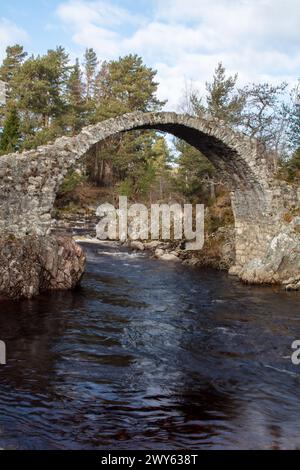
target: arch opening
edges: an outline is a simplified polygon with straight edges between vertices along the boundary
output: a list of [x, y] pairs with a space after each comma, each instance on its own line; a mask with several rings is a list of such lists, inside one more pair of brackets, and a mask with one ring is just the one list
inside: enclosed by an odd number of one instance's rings
[[[261, 224], [265, 224], [267, 210], [269, 206], [268, 191], [273, 180], [274, 169], [270, 167], [265, 154], [257, 142], [230, 130], [221, 122], [215, 122], [173, 113], [147, 113], [137, 112], [111, 119], [83, 129], [81, 133], [74, 137], [63, 137], [50, 144], [31, 151], [4, 156], [0, 160], [0, 173], [2, 180], [0, 187], [0, 232], [17, 234], [26, 233], [47, 234], [52, 224], [51, 214], [59, 188], [68, 171], [76, 166], [94, 145], [120, 133], [136, 130], [155, 130], [168, 133], [186, 141], [202, 152], [216, 167], [219, 175], [230, 185], [235, 224], [235, 236], [240, 249], [241, 264], [249, 257], [254, 245], [244, 247], [250, 234]], [[263, 238], [262, 245], [266, 245]]]
[[93, 145], [121, 133], [137, 130], [154, 130], [170, 134], [183, 140], [197, 149], [213, 164], [233, 190], [240, 188], [259, 191], [263, 176], [267, 177], [270, 169], [267, 169], [266, 162], [259, 153], [259, 147], [256, 142], [241, 134], [237, 134], [228, 128], [221, 122], [209, 121], [184, 115], [178, 115], [174, 113], [132, 113], [118, 118], [109, 120], [86, 129], [77, 137], [80, 139], [81, 134], [91, 133], [90, 145], [86, 148], [86, 152]]

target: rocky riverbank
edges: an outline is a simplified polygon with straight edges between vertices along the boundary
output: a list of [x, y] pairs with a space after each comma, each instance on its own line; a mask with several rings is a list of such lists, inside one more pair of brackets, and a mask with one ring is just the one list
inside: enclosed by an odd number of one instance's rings
[[139, 250], [149, 250], [154, 257], [164, 261], [183, 262], [184, 264], [202, 267], [211, 267], [229, 271], [230, 275], [238, 276], [242, 282], [250, 284], [256, 284], [282, 285], [285, 290], [290, 291], [300, 291], [300, 217], [294, 217], [290, 223], [285, 225], [275, 238], [271, 240], [267, 251], [264, 258], [255, 258], [241, 269], [235, 269], [234, 230], [230, 228], [220, 228], [215, 232], [206, 237], [204, 248], [198, 252], [191, 252], [185, 251], [182, 244], [154, 242], [149, 243], [135, 242], [130, 243], [131, 248]]
[[234, 245], [234, 233], [233, 229], [227, 228], [221, 228], [206, 238], [205, 245], [203, 249], [199, 251], [189, 251], [185, 250], [184, 242], [172, 242], [154, 241], [150, 242], [134, 241], [128, 242], [128, 245], [131, 249], [139, 251], [148, 251], [152, 257], [165, 261], [174, 262], [181, 262], [186, 265], [201, 267], [212, 267], [219, 270], [229, 270], [233, 265], [235, 260]]
[[[216, 269], [229, 271], [229, 274], [237, 276], [242, 282], [250, 284], [259, 284], [282, 285], [287, 291], [300, 291], [300, 216], [292, 216], [283, 220], [282, 225], [277, 235], [269, 238], [267, 251], [263, 255], [258, 251], [256, 257], [242, 267], [235, 266], [235, 231], [232, 225], [223, 226], [205, 235], [205, 244], [203, 250], [194, 252], [184, 250], [184, 243], [156, 241], [151, 242], [139, 241], [128, 242], [127, 246], [133, 250], [148, 251], [151, 257], [168, 262], [180, 262], [188, 265], [200, 267], [212, 267]], [[76, 220], [62, 221], [56, 225], [56, 230], [75, 232], [83, 235], [89, 233], [90, 240], [96, 240], [95, 219], [89, 224], [89, 217]]]
[[74, 242], [71, 237], [61, 236], [27, 236], [20, 238], [9, 236], [0, 238], [0, 297], [4, 298], [8, 298], [16, 300], [24, 298], [29, 299], [45, 291], [62, 290], [74, 289], [78, 284], [84, 272], [85, 266], [85, 256], [81, 247]]

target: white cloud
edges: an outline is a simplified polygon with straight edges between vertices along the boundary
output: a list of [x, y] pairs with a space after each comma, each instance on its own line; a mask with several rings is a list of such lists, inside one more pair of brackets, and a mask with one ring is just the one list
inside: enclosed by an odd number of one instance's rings
[[12, 45], [18, 42], [28, 41], [28, 35], [25, 30], [21, 29], [15, 24], [8, 20], [4, 18], [0, 18], [0, 60], [2, 60], [5, 55], [5, 50], [8, 45]]
[[268, 37], [284, 39], [295, 39], [299, 45], [300, 40], [299, 35], [299, 27], [300, 5], [299, 0], [183, 0], [155, 0], [156, 10], [157, 16], [167, 21], [181, 22], [186, 21], [201, 22], [201, 28], [214, 29], [220, 34], [225, 31], [228, 35], [222, 39], [226, 41], [229, 38], [239, 37], [243, 36], [252, 42]]
[[92, 23], [108, 27], [117, 26], [127, 22], [134, 23], [138, 22], [138, 16], [133, 14], [122, 8], [111, 4], [111, 1], [99, 0], [93, 0], [89, 1], [83, 0], [70, 0], [59, 5], [57, 11], [60, 18], [67, 23], [77, 25], [81, 27], [87, 24]]
[[186, 80], [192, 79], [197, 87], [204, 91], [206, 81], [210, 79], [217, 63], [221, 60], [230, 73], [239, 72], [241, 84], [249, 81], [268, 80], [274, 83], [285, 80], [293, 83], [300, 74], [300, 37], [299, 32], [300, 2], [296, 0], [220, 0], [151, 0], [154, 7], [152, 15], [144, 18], [134, 13], [134, 5], [130, 11], [107, 0], [69, 0], [59, 6], [57, 13], [64, 27], [71, 31], [73, 42], [81, 48], [94, 47], [101, 59], [107, 59], [130, 53], [139, 53], [147, 63], [157, 69], [160, 84], [159, 97], [169, 99], [168, 108], [175, 109]]
[[111, 2], [99, 0], [88, 1], [82, 0], [70, 0], [59, 5], [57, 10], [57, 14], [67, 31], [71, 32], [73, 41], [77, 45], [85, 47], [93, 47], [102, 59], [114, 57], [121, 53], [120, 44], [122, 39], [117, 29], [124, 24], [140, 24], [140, 19], [138, 16], [131, 14], [125, 9], [112, 5]]
[[179, 55], [183, 55], [189, 52], [199, 50], [207, 52], [211, 47], [211, 40], [209, 36], [205, 35], [201, 29], [196, 27], [191, 27], [181, 24], [170, 24], [159, 22], [151, 22], [143, 28], [136, 31], [131, 37], [124, 39], [123, 48], [129, 50], [135, 50], [140, 53], [145, 53], [150, 57], [164, 56], [166, 61], [174, 59], [174, 54]]

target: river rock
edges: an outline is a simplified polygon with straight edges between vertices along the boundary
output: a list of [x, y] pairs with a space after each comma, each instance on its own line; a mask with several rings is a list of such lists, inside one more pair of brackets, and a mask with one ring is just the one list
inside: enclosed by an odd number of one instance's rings
[[299, 280], [293, 277], [292, 278], [288, 278], [288, 279], [283, 281], [282, 284], [285, 286], [292, 284], [293, 284]]
[[298, 291], [299, 289], [299, 287], [295, 284], [288, 284], [290, 285], [286, 285], [285, 290], [288, 291]]
[[167, 253], [163, 255], [160, 258], [160, 260], [164, 261], [173, 262], [178, 262], [180, 261], [179, 257], [175, 255], [170, 253]]
[[165, 254], [165, 251], [163, 249], [159, 248], [158, 247], [155, 251], [155, 257], [159, 259]]
[[241, 268], [237, 266], [233, 266], [229, 269], [228, 274], [231, 276], [239, 276], [240, 272], [241, 272]]
[[190, 258], [186, 258], [188, 259], [184, 260], [183, 264], [190, 266], [197, 266], [199, 263], [199, 259], [196, 257], [192, 257]]
[[146, 250], [145, 249], [144, 244], [142, 242], [138, 241], [132, 241], [130, 244], [131, 248], [135, 250], [142, 251]]
[[179, 256], [179, 252], [177, 251], [171, 251], [170, 254], [177, 257]]
[[54, 236], [26, 236], [21, 238], [9, 237], [4, 237], [0, 239], [0, 296], [17, 300], [23, 298], [29, 299], [45, 291], [62, 290], [74, 289], [80, 281], [84, 272], [86, 259], [82, 249], [70, 237]]
[[159, 240], [155, 241], [147, 242], [145, 245], [147, 249], [152, 250], [153, 250], [159, 247], [160, 244], [161, 246], [161, 242]]

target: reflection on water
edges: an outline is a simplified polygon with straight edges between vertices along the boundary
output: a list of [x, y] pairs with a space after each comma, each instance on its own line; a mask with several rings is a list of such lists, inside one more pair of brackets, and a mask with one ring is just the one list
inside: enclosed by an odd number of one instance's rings
[[118, 249], [91, 245], [86, 247], [89, 259], [88, 270], [79, 291], [71, 293], [60, 293], [20, 303], [0, 302], [0, 339], [7, 342], [8, 365], [0, 367], [0, 447], [18, 449], [131, 449], [296, 448], [300, 446], [300, 367], [293, 366], [290, 360], [292, 342], [300, 337], [299, 318], [300, 297], [277, 289], [247, 287], [224, 274], [209, 270], [200, 270], [150, 260], [144, 255], [129, 254]]

